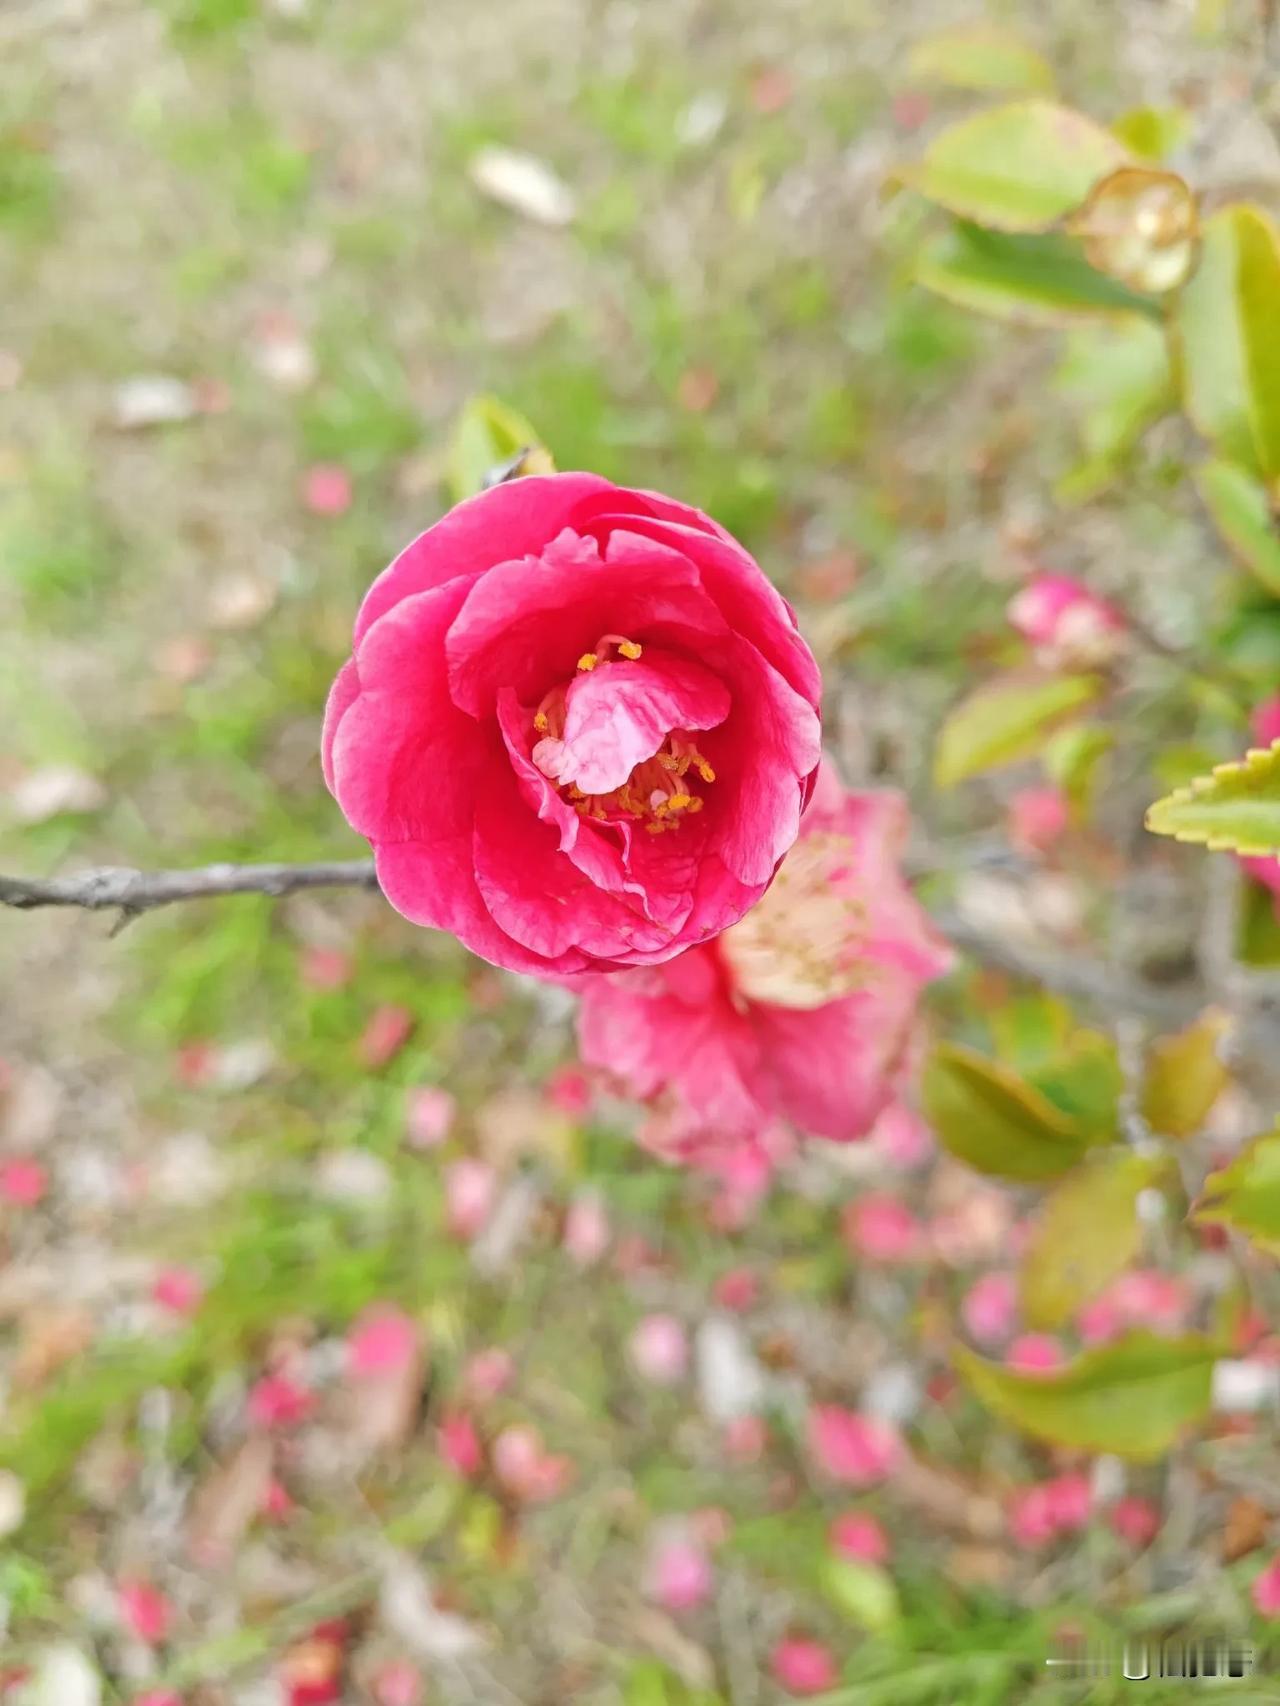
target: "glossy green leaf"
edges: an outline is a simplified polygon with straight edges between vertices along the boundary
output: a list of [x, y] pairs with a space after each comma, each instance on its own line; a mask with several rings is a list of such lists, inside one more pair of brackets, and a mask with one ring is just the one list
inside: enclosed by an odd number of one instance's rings
[[960, 1045], [944, 1043], [937, 1046], [924, 1067], [921, 1088], [923, 1109], [940, 1142], [948, 1151], [981, 1173], [1014, 1181], [1042, 1181], [1066, 1174], [1095, 1142], [1094, 1135], [1075, 1122], [1024, 1079], [1005, 1066]]
[[917, 282], [957, 305], [1001, 319], [1027, 324], [1070, 325], [1084, 319], [1116, 319], [1142, 315], [1157, 318], [1160, 310], [1153, 300], [1132, 291], [1088, 265], [1078, 240], [1056, 233], [1026, 236], [989, 231], [962, 221], [949, 232], [925, 247], [917, 258], [914, 273]]
[[1123, 1087], [1123, 1076], [1114, 1039], [1104, 1033], [1081, 1028], [1074, 1030], [1055, 1056], [1026, 1071], [1027, 1080], [1061, 1111], [1100, 1141], [1114, 1137], [1118, 1132], [1119, 1102]]
[[1256, 856], [1280, 854], [1280, 740], [1267, 749], [1251, 749], [1242, 761], [1217, 766], [1209, 775], [1197, 778], [1187, 787], [1176, 790], [1150, 807], [1146, 815], [1147, 828], [1157, 834], [1168, 835], [1180, 841], [1203, 845], [1214, 851], [1229, 851]]
[[1012, 676], [992, 682], [976, 690], [952, 710], [940, 730], [934, 754], [934, 772], [937, 785], [944, 787], [1028, 756], [1040, 748], [1049, 732], [1066, 718], [1094, 701], [1102, 691], [1102, 679], [1092, 675], [1064, 676]]
[[1195, 474], [1198, 491], [1219, 532], [1240, 561], [1249, 568], [1273, 596], [1280, 597], [1280, 521], [1260, 480], [1245, 467], [1218, 457], [1203, 465]]
[[1280, 480], [1280, 258], [1280, 231], [1262, 210], [1247, 204], [1234, 204], [1221, 209], [1204, 223], [1200, 263], [1180, 294], [1174, 323], [1181, 347], [1185, 406], [1199, 430], [1228, 458], [1259, 474], [1268, 485]]
[[1055, 377], [1057, 386], [1079, 412], [1080, 437], [1088, 456], [1110, 462], [1123, 457], [1153, 422], [1174, 408], [1176, 397], [1164, 331], [1154, 323], [1131, 316], [1125, 322], [1080, 328], [1073, 333], [1063, 361]]
[[932, 83], [948, 87], [985, 91], [1048, 93], [1054, 89], [1054, 73], [1046, 60], [1012, 33], [991, 24], [977, 23], [954, 26], [934, 33], [916, 43], [908, 59], [908, 73], [914, 81]]
[[1059, 1445], [1142, 1460], [1158, 1458], [1174, 1444], [1185, 1428], [1205, 1415], [1210, 1408], [1212, 1369], [1222, 1347], [1201, 1334], [1169, 1339], [1145, 1332], [1134, 1332], [1087, 1351], [1057, 1370], [1023, 1374], [985, 1360], [960, 1346], [953, 1352], [957, 1369], [981, 1401], [999, 1417], [1035, 1437]]
[[1040, 98], [990, 108], [951, 126], [932, 140], [921, 163], [900, 173], [903, 180], [928, 199], [982, 225], [1009, 232], [1044, 232], [1084, 201], [1095, 183], [1127, 160], [1125, 149], [1113, 135], [1076, 111]]
[[480, 395], [469, 399], [460, 412], [450, 445], [447, 468], [447, 480], [452, 500], [458, 502], [482, 490], [493, 473], [522, 451], [539, 452], [539, 465], [530, 472], [551, 472], [553, 466], [532, 424], [521, 414], [492, 396]]
[[1128, 1266], [1140, 1249], [1143, 1234], [1137, 1212], [1138, 1194], [1154, 1183], [1164, 1164], [1159, 1158], [1143, 1157], [1128, 1149], [1113, 1150], [1087, 1160], [1057, 1185], [1039, 1209], [1019, 1274], [1022, 1310], [1030, 1326], [1052, 1329], [1063, 1325]]
[[1141, 1113], [1152, 1130], [1176, 1139], [1184, 1139], [1199, 1131], [1221, 1092], [1225, 1089], [1230, 1077], [1220, 1057], [1221, 1045], [1230, 1024], [1229, 1015], [1218, 1009], [1209, 1009], [1183, 1030], [1157, 1040], [1148, 1052], [1141, 1094]]
[[1209, 1174], [1191, 1217], [1198, 1222], [1223, 1225], [1243, 1234], [1270, 1253], [1280, 1256], [1280, 1128], [1252, 1140], [1229, 1165]]

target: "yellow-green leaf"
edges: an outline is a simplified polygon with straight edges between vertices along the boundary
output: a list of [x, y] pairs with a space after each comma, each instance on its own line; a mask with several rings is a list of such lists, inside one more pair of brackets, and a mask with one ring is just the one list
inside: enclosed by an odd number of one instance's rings
[[1023, 1314], [1033, 1327], [1052, 1329], [1062, 1325], [1120, 1274], [1138, 1253], [1142, 1236], [1136, 1198], [1156, 1180], [1165, 1162], [1121, 1148], [1087, 1160], [1057, 1185], [1041, 1206], [1019, 1274]]
[[1014, 232], [1044, 232], [1085, 200], [1094, 184], [1126, 161], [1125, 149], [1113, 135], [1076, 111], [1040, 98], [995, 107], [960, 121], [936, 136], [919, 165], [902, 169], [900, 178], [932, 201], [965, 218], [999, 230]]
[[943, 29], [917, 42], [909, 55], [908, 72], [912, 80], [950, 87], [984, 91], [1049, 93], [1054, 89], [1054, 73], [1046, 60], [1012, 33], [992, 24], [976, 23]]
[[1190, 132], [1192, 123], [1190, 114], [1184, 108], [1147, 106], [1134, 109], [1122, 115], [1111, 126], [1112, 133], [1135, 155], [1145, 160], [1160, 161], [1183, 142]]
[[988, 683], [975, 691], [952, 710], [939, 733], [934, 756], [934, 779], [944, 788], [985, 771], [1014, 762], [1035, 752], [1052, 729], [1100, 696], [1104, 682], [1094, 675], [1014, 676]]
[[1217, 1099], [1230, 1079], [1219, 1055], [1220, 1045], [1230, 1026], [1230, 1018], [1223, 1010], [1210, 1008], [1180, 1032], [1158, 1039], [1149, 1050], [1141, 1095], [1141, 1113], [1153, 1131], [1181, 1140], [1199, 1131]]
[[1083, 319], [1119, 320], [1141, 315], [1157, 318], [1160, 310], [1151, 298], [1141, 296], [1089, 266], [1077, 241], [1061, 234], [1016, 235], [986, 230], [962, 220], [950, 231], [926, 246], [916, 259], [914, 274], [917, 283], [959, 306], [1012, 322], [1036, 325], [1071, 325]]
[[1012, 1070], [962, 1045], [943, 1043], [936, 1047], [923, 1070], [921, 1089], [924, 1112], [943, 1147], [981, 1173], [1014, 1181], [1041, 1181], [1059, 1177], [1070, 1170], [1098, 1139]]
[[1181, 346], [1185, 405], [1198, 429], [1227, 457], [1246, 466], [1270, 485], [1280, 479], [1280, 254], [1280, 231], [1262, 210], [1246, 203], [1223, 207], [1204, 223], [1200, 263], [1181, 293], [1174, 322]]
[[999, 1417], [1034, 1437], [1059, 1445], [1142, 1460], [1158, 1458], [1173, 1445], [1186, 1427], [1206, 1415], [1211, 1403], [1212, 1367], [1222, 1347], [1202, 1334], [1169, 1339], [1145, 1332], [1134, 1332], [1087, 1351], [1057, 1370], [1023, 1374], [985, 1360], [960, 1346], [953, 1352], [957, 1368], [980, 1400]]
[[450, 445], [447, 468], [447, 481], [452, 499], [455, 503], [482, 490], [494, 472], [522, 452], [529, 453], [523, 473], [548, 473], [554, 471], [554, 464], [531, 423], [521, 414], [493, 396], [481, 395], [470, 398], [460, 412]]
[[1195, 477], [1200, 496], [1227, 545], [1273, 596], [1280, 598], [1280, 521], [1260, 480], [1243, 466], [1218, 457], [1201, 466]]
[[1199, 1222], [1226, 1226], [1243, 1234], [1270, 1253], [1280, 1257], [1280, 1128], [1253, 1139], [1228, 1166], [1209, 1174], [1191, 1217]]
[[1175, 394], [1165, 334], [1156, 324], [1132, 316], [1122, 322], [1079, 328], [1073, 333], [1055, 379], [1067, 398], [1081, 406], [1080, 431], [1083, 447], [1090, 457], [1110, 461], [1124, 456], [1149, 426], [1174, 406]]
[[1203, 845], [1213, 851], [1232, 851], [1253, 857], [1280, 854], [1280, 740], [1269, 748], [1250, 750], [1242, 761], [1216, 766], [1209, 775], [1200, 777], [1149, 807], [1145, 826], [1154, 833], [1172, 836], [1179, 841]]
[[899, 1622], [901, 1611], [897, 1590], [891, 1576], [878, 1566], [844, 1558], [826, 1557], [820, 1567], [820, 1582], [827, 1596], [840, 1611], [871, 1633], [881, 1633]]
[[1043, 760], [1047, 774], [1067, 795], [1073, 808], [1080, 813], [1087, 811], [1094, 795], [1100, 765], [1113, 746], [1115, 738], [1112, 732], [1096, 725], [1083, 724], [1064, 728], [1051, 736], [1043, 751]]

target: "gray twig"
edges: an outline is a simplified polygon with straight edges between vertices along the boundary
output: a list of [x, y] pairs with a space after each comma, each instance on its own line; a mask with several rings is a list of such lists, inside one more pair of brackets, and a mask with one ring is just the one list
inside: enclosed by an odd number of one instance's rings
[[103, 867], [47, 879], [25, 878], [0, 875], [0, 905], [23, 910], [50, 907], [74, 907], [93, 911], [119, 910], [117, 929], [140, 914], [180, 901], [243, 893], [260, 893], [277, 899], [303, 889], [350, 886], [374, 889], [378, 886], [373, 860], [353, 860], [295, 864], [276, 863], [243, 865], [224, 863], [182, 870], [143, 871], [132, 867]]

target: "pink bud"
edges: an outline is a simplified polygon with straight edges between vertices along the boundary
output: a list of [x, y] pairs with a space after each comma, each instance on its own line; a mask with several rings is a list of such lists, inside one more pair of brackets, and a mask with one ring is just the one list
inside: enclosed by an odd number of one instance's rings
[[1261, 1615], [1270, 1619], [1280, 1618], [1280, 1555], [1277, 1555], [1254, 1580], [1251, 1590], [1253, 1604]]
[[890, 1549], [888, 1537], [881, 1523], [868, 1513], [853, 1511], [841, 1515], [834, 1520], [829, 1531], [829, 1541], [832, 1549], [838, 1556], [857, 1562], [879, 1565], [886, 1563]]
[[438, 1448], [442, 1459], [453, 1472], [465, 1479], [471, 1479], [478, 1475], [483, 1465], [483, 1452], [474, 1423], [465, 1413], [442, 1416], [437, 1433]]
[[353, 496], [353, 488], [350, 475], [341, 465], [332, 463], [314, 464], [307, 472], [304, 481], [303, 494], [306, 507], [313, 514], [329, 517], [341, 516], [350, 508]]
[[1021, 1336], [1013, 1342], [1006, 1355], [1006, 1364], [1020, 1373], [1043, 1373], [1059, 1367], [1065, 1360], [1063, 1349], [1058, 1340], [1050, 1335], [1038, 1333], [1030, 1333]]
[[407, 1041], [414, 1027], [414, 1018], [407, 1008], [394, 1004], [384, 1004], [375, 1009], [368, 1021], [357, 1043], [357, 1053], [361, 1064], [370, 1069], [377, 1069], [385, 1065], [397, 1054]]
[[827, 1403], [813, 1406], [809, 1412], [808, 1435], [810, 1451], [822, 1469], [834, 1480], [861, 1488], [877, 1483], [893, 1472], [903, 1460], [903, 1445], [897, 1432], [888, 1422]]
[[33, 1208], [44, 1198], [48, 1187], [48, 1174], [41, 1164], [30, 1158], [13, 1158], [0, 1163], [0, 1198], [16, 1207]]
[[608, 1246], [610, 1235], [610, 1225], [606, 1209], [600, 1197], [593, 1192], [583, 1192], [574, 1198], [567, 1211], [562, 1237], [562, 1243], [566, 1253], [578, 1267], [587, 1268], [600, 1260]]
[[716, 1302], [723, 1308], [737, 1312], [748, 1311], [758, 1302], [760, 1291], [759, 1279], [752, 1270], [744, 1267], [730, 1270], [719, 1277], [715, 1283], [713, 1293]]
[[920, 1253], [923, 1230], [908, 1208], [897, 1198], [886, 1193], [870, 1193], [846, 1206], [842, 1214], [842, 1231], [845, 1243], [853, 1255], [869, 1262], [896, 1263], [910, 1261]]
[[355, 967], [350, 956], [342, 951], [320, 947], [306, 947], [300, 956], [299, 969], [302, 981], [310, 988], [321, 991], [332, 991], [346, 986], [351, 980]]
[[456, 1101], [449, 1092], [434, 1086], [420, 1086], [410, 1091], [407, 1103], [407, 1140], [412, 1149], [429, 1150], [438, 1147], [446, 1141], [452, 1127], [456, 1111]]
[[687, 1336], [682, 1323], [671, 1314], [656, 1313], [643, 1318], [634, 1329], [629, 1342], [631, 1360], [637, 1372], [645, 1379], [659, 1385], [674, 1385], [682, 1379], [687, 1371], [689, 1354]]
[[710, 1563], [703, 1549], [687, 1535], [674, 1534], [656, 1544], [650, 1555], [646, 1573], [646, 1590], [650, 1598], [670, 1612], [680, 1612], [695, 1608], [710, 1597], [713, 1586], [713, 1575]]
[[262, 1376], [250, 1390], [247, 1405], [249, 1419], [253, 1425], [270, 1429], [291, 1427], [305, 1420], [314, 1406], [314, 1395], [286, 1374], [278, 1372]]
[[776, 1645], [770, 1657], [770, 1669], [775, 1680], [791, 1694], [800, 1696], [818, 1694], [833, 1688], [838, 1680], [838, 1672], [833, 1656], [826, 1646], [814, 1640], [789, 1636]]
[[496, 1197], [497, 1176], [492, 1166], [478, 1159], [465, 1157], [450, 1164], [443, 1174], [448, 1229], [453, 1236], [467, 1242], [477, 1237], [489, 1218]]
[[1083, 583], [1069, 576], [1040, 572], [1011, 600], [1006, 613], [1011, 624], [1041, 655], [1043, 661], [1052, 665], [1090, 666], [1108, 662], [1117, 654], [1127, 626], [1124, 616], [1114, 605], [1094, 595]]
[[469, 1359], [462, 1372], [460, 1389], [467, 1400], [478, 1404], [488, 1403], [508, 1387], [514, 1374], [514, 1363], [510, 1353], [499, 1347], [492, 1347], [476, 1353]]
[[568, 1117], [576, 1119], [586, 1115], [592, 1104], [592, 1090], [590, 1080], [580, 1068], [565, 1066], [555, 1072], [546, 1084], [546, 1097], [551, 1106]]
[[1068, 827], [1069, 811], [1067, 798], [1060, 788], [1047, 786], [1023, 789], [1014, 794], [1009, 803], [1006, 827], [1009, 839], [1014, 848], [1028, 857], [1040, 857], [1053, 850]]
[[347, 1360], [349, 1373], [356, 1378], [376, 1375], [406, 1367], [417, 1353], [421, 1336], [416, 1323], [400, 1310], [388, 1305], [372, 1305], [355, 1323], [347, 1340]]
[[961, 1305], [961, 1313], [966, 1329], [975, 1340], [985, 1344], [997, 1344], [1007, 1339], [1012, 1332], [1017, 1312], [1017, 1279], [1013, 1274], [1005, 1272], [991, 1272], [982, 1276], [970, 1287]]
[[1109, 1522], [1117, 1536], [1133, 1547], [1140, 1549], [1149, 1545], [1161, 1527], [1161, 1515], [1158, 1507], [1149, 1500], [1136, 1496], [1126, 1496], [1116, 1501], [1109, 1513]]
[[133, 1580], [120, 1583], [117, 1596], [122, 1621], [134, 1636], [149, 1646], [159, 1645], [167, 1638], [172, 1622], [172, 1609], [166, 1597], [145, 1581]]
[[195, 1313], [203, 1297], [203, 1287], [200, 1278], [191, 1270], [177, 1265], [160, 1270], [153, 1281], [151, 1293], [154, 1303], [178, 1316], [188, 1316]]

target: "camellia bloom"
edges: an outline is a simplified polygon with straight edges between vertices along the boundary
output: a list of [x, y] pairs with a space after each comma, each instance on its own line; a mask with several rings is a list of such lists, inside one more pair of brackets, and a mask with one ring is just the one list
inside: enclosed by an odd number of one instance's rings
[[923, 985], [949, 968], [951, 956], [902, 880], [896, 858], [907, 828], [906, 804], [896, 792], [845, 793], [832, 767], [824, 764], [799, 837], [768, 894], [748, 916], [715, 941], [664, 965], [587, 980], [579, 1017], [579, 1044], [585, 1062], [608, 1071], [656, 1113], [641, 1139], [662, 1154], [716, 1168], [756, 1150], [767, 1177], [770, 1159], [785, 1151], [783, 1122], [811, 1135], [846, 1141], [864, 1135], [894, 1096], [909, 1062], [919, 995]]
[[787, 605], [745, 550], [705, 514], [659, 495], [622, 488], [589, 473], [518, 478], [467, 499], [411, 544], [369, 588], [355, 622], [354, 655], [340, 670], [326, 706], [322, 751], [325, 778], [348, 820], [373, 846], [380, 885], [393, 906], [412, 921], [449, 930], [480, 956], [514, 970], [553, 977], [663, 962], [736, 922], [762, 895], [795, 837], [819, 758], [819, 671]]
[[[1280, 694], [1259, 705], [1253, 715], [1251, 726], [1253, 735], [1259, 746], [1268, 747], [1280, 738]], [[1265, 855], [1241, 857], [1240, 863], [1249, 874], [1269, 889], [1273, 895], [1276, 912], [1280, 918], [1280, 858]]]
[[1124, 642], [1127, 626], [1123, 612], [1072, 576], [1045, 572], [1035, 574], [1010, 602], [1006, 614], [1012, 626], [1031, 644], [1040, 660], [1050, 667], [1094, 667], [1112, 661]]

